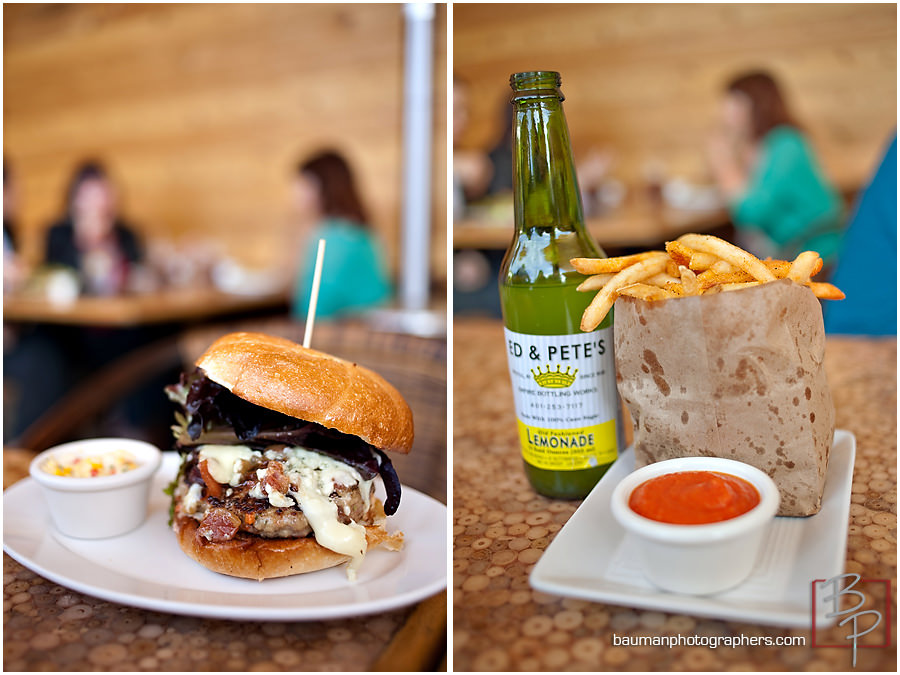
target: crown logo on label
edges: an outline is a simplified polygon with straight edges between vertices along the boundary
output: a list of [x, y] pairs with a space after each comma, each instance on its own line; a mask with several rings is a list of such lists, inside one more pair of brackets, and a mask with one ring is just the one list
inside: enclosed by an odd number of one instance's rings
[[578, 369], [571, 372], [568, 366], [565, 372], [560, 370], [561, 366], [557, 365], [555, 371], [551, 371], [551, 365], [546, 365], [546, 372], [542, 372], [540, 366], [536, 369], [531, 370], [534, 378], [538, 385], [543, 388], [566, 388], [572, 385], [575, 381]]

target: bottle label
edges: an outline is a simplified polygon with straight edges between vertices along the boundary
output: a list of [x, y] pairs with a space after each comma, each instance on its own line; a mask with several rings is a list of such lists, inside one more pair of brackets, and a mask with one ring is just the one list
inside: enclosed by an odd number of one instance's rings
[[613, 350], [613, 327], [608, 327], [590, 333], [552, 336], [524, 334], [505, 329], [508, 356], [521, 444], [525, 461], [538, 468], [550, 470], [578, 470], [609, 464], [617, 458], [616, 429], [617, 402]]

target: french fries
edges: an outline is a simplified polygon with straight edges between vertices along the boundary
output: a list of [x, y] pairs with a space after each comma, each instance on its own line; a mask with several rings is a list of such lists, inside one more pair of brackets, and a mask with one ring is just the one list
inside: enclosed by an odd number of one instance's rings
[[743, 271], [716, 272], [711, 268], [697, 276], [702, 292], [715, 286], [727, 283], [737, 283], [751, 281], [752, 277], [747, 273]]
[[679, 268], [681, 283], [684, 289], [686, 295], [700, 295], [700, 285], [698, 281], [697, 276], [692, 270], [680, 264]]
[[595, 274], [590, 276], [578, 286], [576, 290], [581, 291], [598, 290], [602, 288], [607, 282], [613, 278], [614, 274], [612, 273], [605, 273], [601, 274]]
[[712, 288], [710, 292], [725, 292], [744, 289], [762, 284], [764, 282], [756, 281], [746, 281], [744, 282], [722, 283]]
[[666, 290], [674, 296], [677, 297], [682, 297], [686, 295], [683, 285], [678, 281], [673, 282], [668, 282], [663, 285], [663, 289]]
[[731, 271], [734, 267], [725, 260], [719, 259], [713, 254], [695, 251], [691, 258], [690, 270], [699, 271], [703, 271], [719, 265], [721, 271]]
[[678, 240], [672, 241], [666, 243], [666, 249], [675, 264], [685, 266], [694, 271], [704, 271], [716, 265], [725, 266], [717, 271], [730, 271], [732, 268], [730, 264], [713, 254], [693, 249]]
[[636, 283], [619, 289], [618, 294], [639, 298], [645, 300], [658, 300], [676, 297], [674, 294], [662, 288], [643, 283]]
[[663, 272], [650, 277], [646, 281], [647, 284], [661, 287], [665, 287], [669, 283], [680, 283], [680, 277], [670, 275], [665, 272]]
[[787, 276], [790, 279], [798, 283], [805, 283], [810, 281], [811, 277], [821, 269], [822, 261], [817, 252], [813, 251], [804, 251], [797, 256], [790, 266]]
[[663, 271], [669, 258], [665, 252], [653, 252], [651, 256], [645, 258], [621, 270], [599, 291], [582, 315], [581, 329], [586, 332], [594, 330], [602, 321], [612, 307], [618, 294], [619, 289], [640, 281]]
[[838, 300], [844, 299], [846, 296], [842, 291], [830, 283], [822, 282], [814, 282], [810, 281], [805, 284], [806, 286], [810, 287], [816, 297], [823, 299]]
[[570, 261], [574, 268], [582, 274], [591, 275], [610, 273], [617, 273], [634, 264], [642, 261], [662, 252], [655, 252], [651, 251], [642, 253], [611, 258], [598, 259], [588, 258], [575, 258]]
[[692, 256], [695, 251], [678, 241], [667, 241], [665, 247], [667, 252], [676, 265], [690, 267]]
[[726, 273], [734, 271], [734, 269], [732, 265], [726, 261], [722, 260], [718, 260], [718, 261], [712, 264], [708, 269], [718, 273]]
[[653, 251], [605, 259], [575, 258], [570, 261], [577, 271], [590, 276], [578, 286], [578, 291], [597, 291], [596, 295], [582, 316], [582, 331], [592, 331], [601, 323], [620, 295], [651, 301], [739, 290], [782, 279], [786, 279], [809, 287], [816, 297], [823, 299], [844, 299], [844, 294], [832, 284], [810, 280], [821, 270], [823, 261], [815, 251], [804, 251], [792, 261], [766, 259], [761, 260], [743, 249], [711, 235], [687, 234], [666, 243], [666, 251]]
[[751, 274], [755, 279], [766, 282], [774, 281], [776, 277], [760, 260], [748, 252], [730, 243], [711, 235], [687, 234], [679, 238], [678, 241], [696, 250], [714, 255]]

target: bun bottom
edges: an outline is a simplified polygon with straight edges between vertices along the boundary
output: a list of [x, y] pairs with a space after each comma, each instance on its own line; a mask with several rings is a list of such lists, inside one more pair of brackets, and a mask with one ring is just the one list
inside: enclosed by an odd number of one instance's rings
[[[179, 545], [189, 557], [212, 571], [231, 576], [259, 580], [296, 575], [333, 567], [349, 561], [350, 557], [333, 551], [322, 546], [312, 536], [304, 538], [272, 539], [241, 533], [233, 539], [225, 542], [211, 542], [198, 533], [199, 523], [196, 519], [186, 516], [178, 516], [173, 524]], [[381, 523], [365, 527], [368, 550], [381, 547], [394, 551], [401, 550], [403, 542], [403, 534], [399, 532], [390, 535]]]

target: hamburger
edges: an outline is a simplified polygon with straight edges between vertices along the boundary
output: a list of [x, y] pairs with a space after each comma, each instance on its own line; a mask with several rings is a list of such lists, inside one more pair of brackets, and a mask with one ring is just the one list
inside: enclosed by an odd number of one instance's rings
[[[167, 490], [172, 498], [170, 521], [183, 552], [202, 565], [221, 574], [260, 580], [311, 572], [348, 562], [347, 573], [352, 580], [367, 551], [378, 546], [399, 551], [403, 534], [387, 532], [384, 520], [398, 509], [402, 488], [386, 451], [409, 453], [413, 440], [412, 412], [398, 391], [373, 371], [282, 338], [245, 331], [222, 336], [197, 360], [195, 371], [183, 373], [178, 384], [167, 387], [168, 397], [179, 405], [173, 430], [182, 459], [177, 476]], [[375, 496], [374, 480], [380, 475], [387, 495], [384, 504]]]

